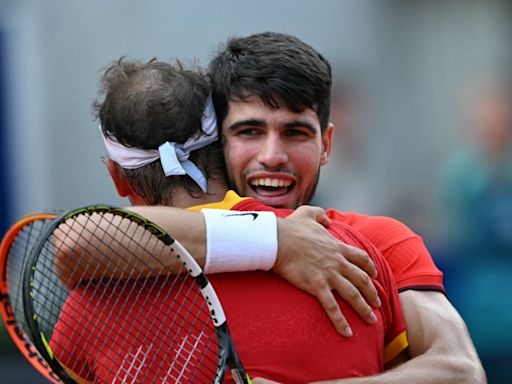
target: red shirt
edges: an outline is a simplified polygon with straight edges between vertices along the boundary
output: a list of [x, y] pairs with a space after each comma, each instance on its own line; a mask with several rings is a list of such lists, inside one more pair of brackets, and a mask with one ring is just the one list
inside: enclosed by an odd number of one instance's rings
[[[330, 218], [349, 225], [357, 230], [375, 246], [383, 255], [390, 267], [399, 291], [410, 289], [444, 291], [443, 282], [443, 274], [436, 266], [421, 237], [416, 234], [404, 224], [395, 219], [381, 216], [372, 216], [351, 212], [340, 212], [330, 208], [327, 213]], [[269, 208], [251, 199], [239, 199], [237, 203], [234, 197], [230, 203], [236, 203], [229, 209], [238, 210], [269, 210]], [[283, 215], [277, 210], [278, 215]]]
[[[375, 312], [379, 321], [373, 325], [366, 324], [353, 309], [340, 299], [339, 303], [354, 332], [352, 338], [345, 338], [338, 334], [316, 298], [292, 286], [272, 272], [252, 272], [217, 274], [209, 276], [223, 306], [233, 338], [242, 362], [251, 377], [263, 377], [283, 383], [298, 383], [347, 377], [371, 375], [382, 371], [385, 363], [407, 347], [405, 328], [395, 283], [388, 266], [376, 248], [353, 228], [334, 218], [329, 231], [340, 240], [364, 249], [369, 253], [379, 272], [378, 277], [374, 282], [383, 305]], [[127, 303], [126, 290], [109, 284], [87, 293], [80, 288], [72, 291], [65, 304], [65, 311], [57, 323], [50, 346], [63, 364], [72, 368], [86, 380], [100, 382], [112, 382], [113, 375], [122, 372], [127, 382], [159, 382], [173, 363], [172, 354], [161, 353], [162, 359], [153, 359], [142, 373], [136, 369], [149, 349], [167, 351], [171, 344], [173, 349], [189, 336], [186, 332], [177, 338], [172, 332], [157, 336], [145, 332], [153, 321], [161, 321], [165, 308], [172, 306], [172, 296], [164, 284], [164, 292], [147, 286], [142, 290], [135, 285], [135, 289], [143, 293]], [[240, 208], [241, 199], [230, 191], [223, 202], [194, 208]], [[249, 210], [270, 210], [254, 200], [243, 199], [243, 206]], [[99, 303], [95, 295], [103, 289], [108, 290], [110, 299]], [[278, 214], [285, 216], [292, 211], [278, 210]], [[107, 309], [113, 317], [107, 322], [105, 316]], [[99, 341], [92, 343], [89, 335], [96, 335]], [[163, 278], [153, 279], [159, 283]]]
[[[197, 363], [191, 350], [193, 345], [205, 351], [206, 358], [201, 364], [206, 365], [210, 372], [215, 372], [217, 359], [216, 337], [207, 306], [195, 284], [191, 279], [185, 280], [178, 276], [164, 276], [156, 278], [131, 280], [110, 280], [106, 282], [93, 281], [73, 289], [67, 297], [50, 341], [50, 347], [61, 364], [68, 368], [79, 383], [88, 382], [100, 384], [121, 383], [139, 384], [168, 383], [186, 383], [207, 382], [194, 369]], [[173, 358], [178, 350], [182, 351], [177, 359]], [[186, 318], [187, 322], [179, 322], [177, 318]], [[196, 307], [190, 307], [190, 301], [197, 303]], [[186, 280], [193, 284], [181, 284]]]
[[408, 289], [444, 291], [443, 282], [443, 274], [436, 266], [421, 237], [415, 233], [404, 224], [392, 218], [380, 216], [372, 216], [349, 212], [340, 212], [333, 210], [327, 210], [328, 217], [339, 220], [358, 230], [379, 249], [390, 266], [399, 291], [403, 291]]
[[[316, 298], [290, 285], [275, 274], [266, 272], [235, 273], [211, 275], [209, 277], [222, 302], [237, 349], [245, 368], [252, 377], [263, 377], [285, 383], [299, 383], [355, 376], [366, 376], [383, 371], [383, 365], [407, 347], [405, 328], [396, 285], [389, 267], [378, 250], [356, 230], [334, 217], [329, 232], [335, 237], [347, 243], [366, 250], [374, 262], [378, 271], [378, 278], [374, 281], [383, 305], [375, 313], [379, 320], [375, 325], [367, 325], [350, 306], [340, 299], [342, 310], [354, 332], [354, 337], [344, 338], [338, 334]], [[253, 199], [241, 198], [230, 190], [222, 202], [194, 207], [193, 209], [212, 208], [252, 211], [272, 210], [279, 216], [284, 217], [290, 214], [291, 210], [270, 208]], [[240, 296], [249, 300], [240, 301]]]

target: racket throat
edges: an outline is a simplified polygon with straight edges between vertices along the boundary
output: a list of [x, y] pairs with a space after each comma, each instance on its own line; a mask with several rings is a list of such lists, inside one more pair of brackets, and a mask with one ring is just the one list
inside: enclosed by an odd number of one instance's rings
[[251, 381], [249, 377], [245, 372], [243, 369], [239, 368], [235, 367], [237, 368], [231, 368], [231, 374], [233, 379], [236, 384], [251, 384]]
[[251, 381], [243, 366], [239, 357], [234, 343], [231, 337], [229, 329], [226, 322], [224, 322], [218, 326], [216, 330], [217, 334], [221, 348], [224, 352], [221, 357], [225, 362], [229, 366], [232, 378], [236, 384], [250, 384]]

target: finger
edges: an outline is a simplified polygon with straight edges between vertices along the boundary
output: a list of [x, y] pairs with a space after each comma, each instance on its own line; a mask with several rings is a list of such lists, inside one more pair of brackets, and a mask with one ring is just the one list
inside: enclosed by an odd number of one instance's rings
[[368, 254], [368, 253], [354, 246], [349, 245], [341, 242], [341, 252], [347, 261], [357, 266], [364, 271], [370, 276], [374, 278], [378, 277], [378, 273], [374, 263]]
[[340, 275], [337, 275], [331, 279], [331, 288], [341, 296], [358, 314], [361, 318], [369, 324], [374, 324], [377, 320], [377, 318], [369, 304], [365, 300], [359, 289], [344, 277]]
[[331, 224], [331, 219], [327, 216], [326, 212], [322, 209], [316, 214], [316, 221], [320, 224], [326, 228], [328, 228]]
[[331, 220], [326, 213], [326, 212], [323, 208], [316, 206], [302, 206], [299, 208], [303, 208], [308, 211], [317, 222], [325, 226], [326, 227], [330, 226], [331, 222]]
[[316, 296], [319, 301], [324, 309], [326, 313], [338, 332], [342, 335], [346, 337], [351, 337], [353, 334], [352, 330], [348, 322], [342, 313], [339, 304], [336, 300], [332, 292], [329, 288], [325, 288], [320, 291]]
[[[368, 304], [375, 308], [381, 307], [381, 301], [378, 295], [378, 292], [372, 279], [367, 275], [365, 271], [347, 261], [343, 263], [342, 269], [342, 273], [343, 277], [349, 281], [353, 286], [355, 286], [360, 293], [364, 298]], [[334, 275], [334, 278], [338, 277], [338, 275]]]
[[320, 224], [327, 228], [331, 225], [331, 219], [327, 215], [324, 209], [320, 207], [314, 206], [301, 206], [296, 209], [295, 213], [299, 215], [303, 215], [313, 219]]

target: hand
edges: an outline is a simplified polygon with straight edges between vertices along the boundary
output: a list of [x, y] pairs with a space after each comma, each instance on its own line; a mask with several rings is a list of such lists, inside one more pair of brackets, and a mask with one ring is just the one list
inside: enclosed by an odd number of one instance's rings
[[376, 319], [370, 306], [379, 307], [380, 303], [376, 289], [369, 276], [376, 277], [377, 273], [375, 266], [366, 252], [357, 248], [344, 243], [331, 236], [325, 228], [330, 225], [330, 220], [322, 209], [317, 207], [301, 206], [292, 214], [285, 219], [278, 219], [278, 240], [279, 246], [277, 260], [272, 270], [297, 287], [313, 295], [318, 299], [337, 330], [343, 335], [348, 337], [352, 336], [352, 331], [333, 294], [333, 290], [341, 297], [349, 303], [364, 320], [370, 324], [374, 323]]

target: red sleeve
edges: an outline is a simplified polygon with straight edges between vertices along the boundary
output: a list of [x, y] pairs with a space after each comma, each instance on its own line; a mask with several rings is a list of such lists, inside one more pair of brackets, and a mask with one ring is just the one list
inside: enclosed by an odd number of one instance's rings
[[353, 213], [344, 213], [329, 209], [328, 214], [331, 218], [336, 217], [359, 231], [379, 249], [388, 263], [395, 279], [399, 291], [403, 291], [408, 289], [444, 291], [443, 282], [443, 274], [436, 266], [421, 237], [401, 222], [392, 218], [380, 216], [370, 216]]
[[[381, 216], [372, 216], [349, 212], [341, 212], [331, 209], [326, 212], [330, 217], [344, 223], [357, 230], [373, 244], [382, 254], [388, 263], [394, 277], [398, 290], [402, 291], [410, 289], [423, 290], [432, 290], [444, 292], [443, 279], [443, 274], [436, 266], [421, 237], [415, 233], [404, 224], [393, 218]], [[243, 211], [273, 210], [278, 217], [285, 217], [293, 211], [268, 207], [253, 199], [247, 199], [233, 206], [232, 209]]]

